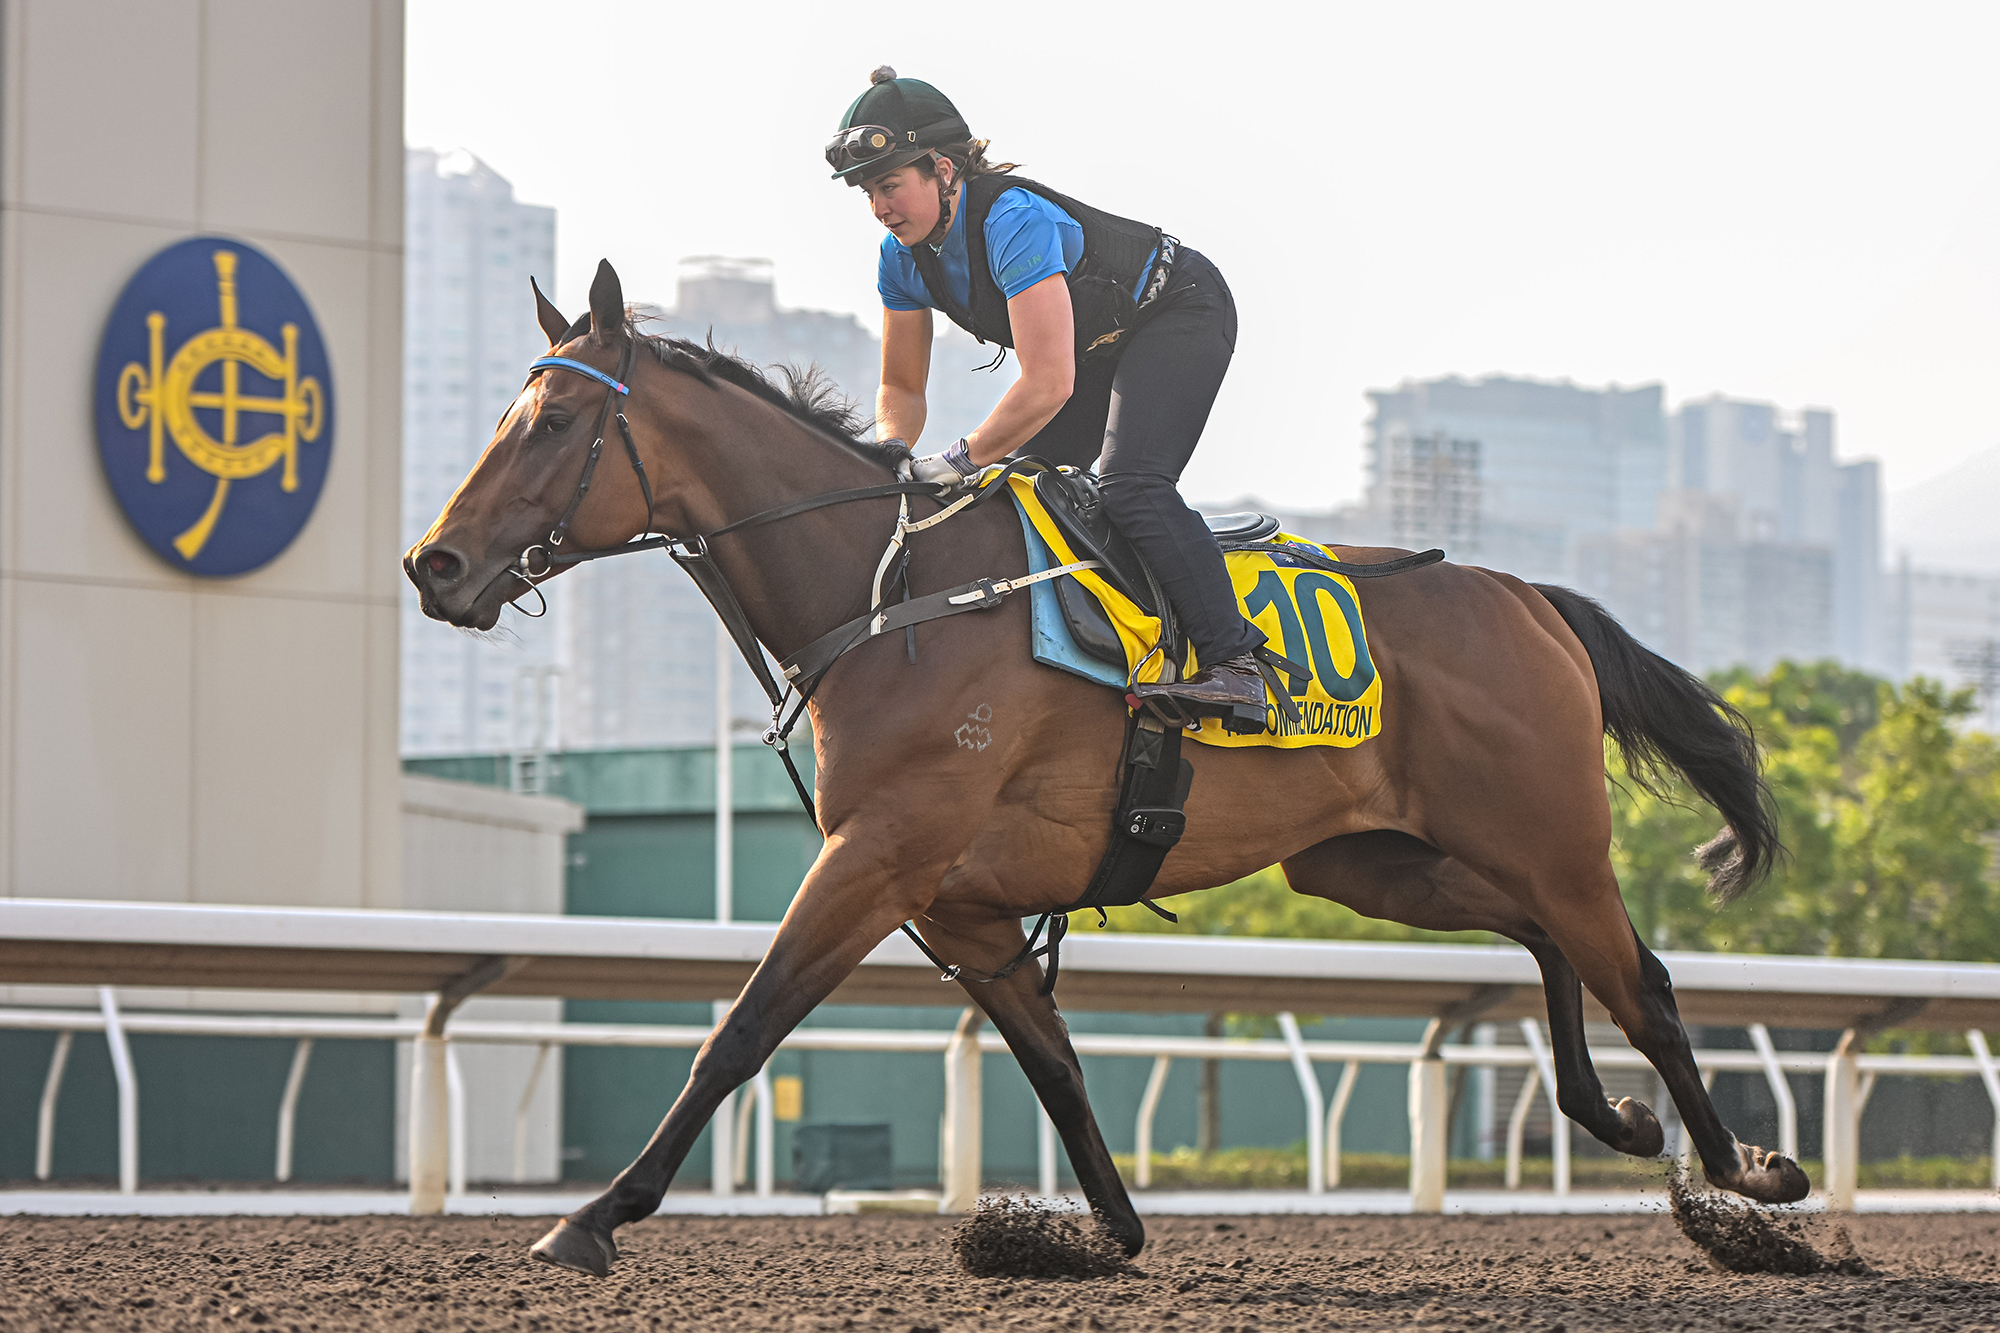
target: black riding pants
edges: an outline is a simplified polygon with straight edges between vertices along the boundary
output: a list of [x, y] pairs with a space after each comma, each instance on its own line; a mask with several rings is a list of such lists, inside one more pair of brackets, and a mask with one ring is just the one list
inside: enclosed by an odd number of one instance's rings
[[1233, 354], [1238, 324], [1233, 298], [1217, 267], [1196, 251], [1181, 249], [1171, 281], [1144, 323], [1125, 338], [1117, 358], [1088, 358], [1077, 367], [1072, 394], [1065, 406], [1021, 451], [1082, 469], [1096, 463], [1108, 518], [1154, 569], [1202, 664], [1209, 665], [1247, 653], [1264, 641], [1264, 634], [1242, 617], [1219, 547], [1202, 519], [1181, 497], [1176, 485], [1201, 435]]

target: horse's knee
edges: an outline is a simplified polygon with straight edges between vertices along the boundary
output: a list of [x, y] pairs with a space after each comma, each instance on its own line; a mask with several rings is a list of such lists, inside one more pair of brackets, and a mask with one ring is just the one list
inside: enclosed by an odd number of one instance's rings
[[739, 1029], [725, 1020], [725, 1025], [717, 1030], [697, 1053], [691, 1069], [691, 1080], [699, 1084], [713, 1081], [728, 1089], [739, 1087], [755, 1076], [764, 1063], [755, 1037], [746, 1024]]

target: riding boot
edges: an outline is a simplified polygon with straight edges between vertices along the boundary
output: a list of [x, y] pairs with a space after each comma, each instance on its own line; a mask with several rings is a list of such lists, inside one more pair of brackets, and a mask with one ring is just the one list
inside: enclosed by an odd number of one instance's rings
[[1240, 706], [1262, 710], [1265, 700], [1264, 682], [1251, 653], [1265, 641], [1263, 633], [1243, 617], [1222, 553], [1204, 520], [1185, 503], [1171, 479], [1146, 473], [1122, 472], [1105, 475], [1101, 484], [1108, 517], [1156, 574], [1202, 668], [1185, 681], [1138, 687], [1138, 696], [1184, 699], [1199, 713], [1223, 712]]
[[1234, 716], [1233, 710], [1239, 707], [1254, 709], [1261, 720], [1266, 701], [1266, 684], [1256, 658], [1247, 653], [1201, 669], [1179, 682], [1139, 684], [1132, 692], [1138, 699], [1164, 698], [1191, 708], [1197, 714], [1216, 712], [1226, 717]]

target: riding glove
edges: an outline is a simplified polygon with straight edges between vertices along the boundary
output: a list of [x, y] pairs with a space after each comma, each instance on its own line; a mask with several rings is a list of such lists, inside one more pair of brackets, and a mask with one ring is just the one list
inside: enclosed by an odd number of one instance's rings
[[971, 461], [967, 442], [962, 438], [944, 452], [915, 458], [911, 465], [912, 478], [917, 481], [943, 485], [949, 490], [958, 489], [983, 469]]

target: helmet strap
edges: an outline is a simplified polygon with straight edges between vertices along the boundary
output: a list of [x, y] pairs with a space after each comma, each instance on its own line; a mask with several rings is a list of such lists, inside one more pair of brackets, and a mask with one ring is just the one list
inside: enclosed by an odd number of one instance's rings
[[955, 166], [952, 183], [947, 184], [942, 170], [938, 169], [939, 164], [949, 162], [948, 158], [933, 152], [934, 175], [937, 185], [939, 201], [939, 221], [923, 243], [934, 246], [940, 246], [949, 232], [953, 219], [952, 194], [958, 183]]

